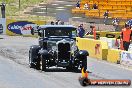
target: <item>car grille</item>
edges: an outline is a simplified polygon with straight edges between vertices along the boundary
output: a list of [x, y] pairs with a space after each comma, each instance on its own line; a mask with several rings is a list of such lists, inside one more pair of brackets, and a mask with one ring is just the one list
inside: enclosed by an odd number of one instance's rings
[[58, 58], [61, 62], [65, 60], [66, 62], [70, 60], [70, 54], [71, 56], [70, 51], [70, 44], [68, 43], [59, 43], [58, 46]]

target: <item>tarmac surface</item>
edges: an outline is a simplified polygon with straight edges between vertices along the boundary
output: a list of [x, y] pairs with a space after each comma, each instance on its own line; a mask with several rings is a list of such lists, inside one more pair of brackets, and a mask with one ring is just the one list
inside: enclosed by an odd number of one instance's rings
[[[50, 87], [59, 88], [81, 88], [83, 87], [79, 84], [78, 79], [81, 75], [81, 74], [79, 71], [78, 73], [72, 72], [68, 72], [64, 70], [66, 69], [56, 68], [51, 68], [47, 71], [46, 72], [42, 72], [39, 70], [37, 70], [29, 68], [28, 63], [28, 54], [29, 46], [33, 44], [37, 44], [37, 38], [26, 37], [16, 36], [10, 36], [0, 35], [1, 39], [0, 40], [0, 88], [44, 88], [52, 88]], [[130, 79], [132, 82], [132, 69], [130, 68], [124, 67], [124, 66], [106, 62], [106, 61], [97, 60], [96, 58], [92, 58], [88, 57], [88, 63], [87, 61], [88, 66], [89, 76], [90, 79]], [[102, 87], [92, 86], [93, 87], [88, 86], [88, 88], [132, 88], [132, 86], [126, 87], [128, 86], [120, 87], [108, 87], [100, 86]]]

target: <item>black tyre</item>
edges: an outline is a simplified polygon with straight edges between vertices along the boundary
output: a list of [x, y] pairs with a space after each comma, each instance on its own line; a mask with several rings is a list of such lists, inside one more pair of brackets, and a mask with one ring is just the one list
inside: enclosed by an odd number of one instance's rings
[[66, 68], [67, 71], [77, 72], [78, 71], [78, 67], [68, 66]]
[[83, 67], [85, 72], [87, 69], [87, 56], [84, 56], [83, 60], [82, 61], [82, 65], [81, 70]]
[[33, 63], [33, 59], [32, 54], [29, 50], [29, 67], [31, 68], [35, 68], [35, 64]]
[[69, 66], [67, 66], [66, 69], [68, 71], [72, 71], [72, 69], [73, 69], [71, 65]]
[[37, 67], [39, 60], [39, 56], [38, 52], [40, 48], [38, 45], [35, 45], [31, 46], [31, 47], [29, 51], [29, 66], [30, 68], [34, 68], [37, 69]]
[[46, 60], [43, 55], [41, 55], [40, 66], [41, 71], [45, 71], [46, 69]]
[[78, 67], [73, 67], [73, 71], [76, 72], [78, 71]]
[[38, 58], [36, 61], [36, 68], [37, 70], [41, 70], [40, 66], [40, 62], [41, 60], [39, 55]]
[[71, 60], [69, 64], [66, 68], [66, 70], [69, 71], [73, 71], [73, 64]]
[[74, 62], [73, 70], [76, 72], [77, 71], [78, 71], [79, 64], [79, 60], [78, 60]]

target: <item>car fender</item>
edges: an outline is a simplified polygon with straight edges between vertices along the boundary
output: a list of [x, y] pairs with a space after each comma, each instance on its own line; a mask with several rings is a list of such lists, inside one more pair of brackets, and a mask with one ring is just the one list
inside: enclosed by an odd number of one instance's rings
[[43, 58], [46, 59], [47, 59], [51, 56], [47, 50], [45, 50], [41, 49], [40, 51], [39, 49], [39, 54], [42, 55]]
[[75, 56], [77, 58], [81, 58], [89, 56], [89, 55], [88, 51], [84, 50], [81, 50], [77, 52]]
[[29, 47], [31, 48], [30, 49], [29, 52], [32, 53], [32, 57], [35, 58], [39, 57], [38, 56], [38, 53], [41, 47], [38, 45], [33, 45]]

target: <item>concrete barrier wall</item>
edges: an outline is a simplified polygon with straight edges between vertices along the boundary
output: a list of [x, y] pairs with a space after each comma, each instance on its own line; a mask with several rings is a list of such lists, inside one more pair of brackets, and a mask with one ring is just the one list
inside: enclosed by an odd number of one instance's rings
[[82, 50], [87, 50], [89, 52], [89, 56], [95, 58], [102, 60], [105, 60], [112, 63], [117, 63], [124, 64], [124, 63], [129, 66], [132, 66], [132, 52], [128, 51], [125, 51], [117, 49], [108, 49], [108, 43], [104, 41], [91, 39], [85, 38], [81, 38], [77, 37], [76, 40], [77, 40], [76, 43], [79, 49]]
[[121, 51], [123, 50], [113, 49], [108, 49], [107, 61], [112, 63], [116, 63], [121, 60], [120, 55], [121, 55]]
[[87, 50], [89, 53], [90, 57], [93, 57], [98, 59], [102, 59], [106, 60], [107, 59], [108, 47], [107, 42], [102, 41], [98, 40], [91, 39], [85, 38], [76, 38], [77, 42], [76, 40], [77, 45], [80, 50]]
[[132, 66], [132, 52], [130, 51], [126, 51], [115, 49], [110, 49], [108, 50], [107, 61], [109, 62], [114, 63], [118, 63], [121, 62], [119, 63], [127, 66]]

